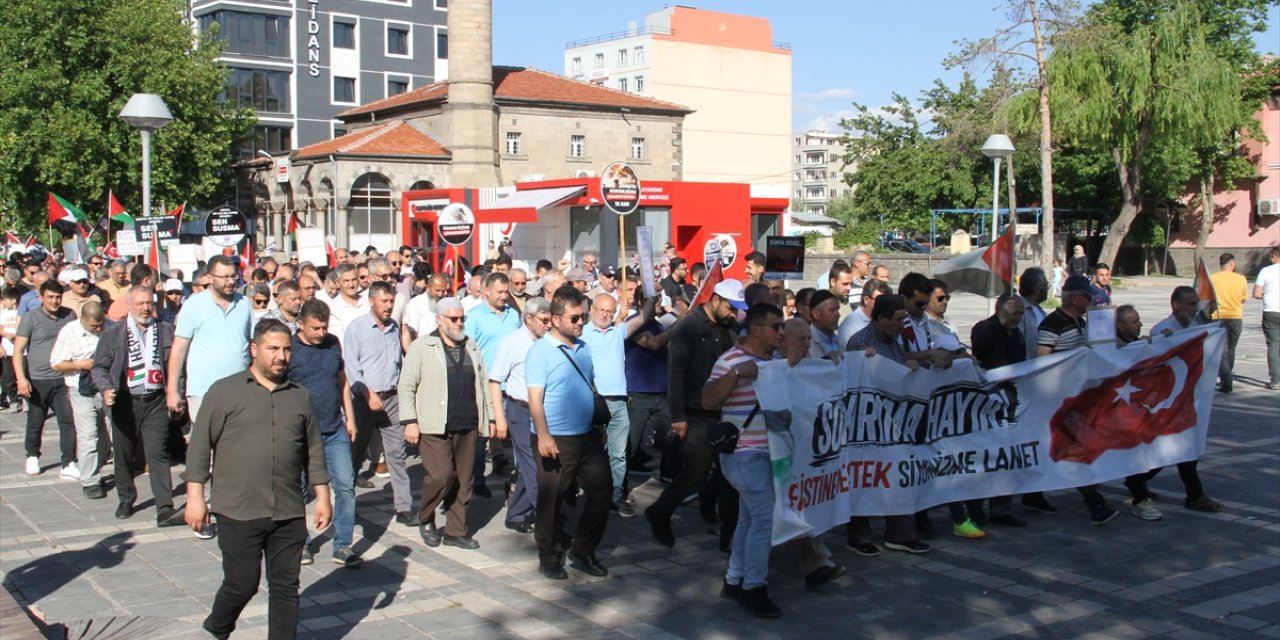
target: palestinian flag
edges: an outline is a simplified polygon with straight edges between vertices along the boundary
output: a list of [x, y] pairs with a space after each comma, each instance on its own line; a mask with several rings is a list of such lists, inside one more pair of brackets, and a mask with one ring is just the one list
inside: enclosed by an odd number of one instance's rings
[[146, 255], [146, 263], [154, 269], [158, 273], [160, 278], [166, 278], [169, 271], [169, 266], [165, 250], [158, 242], [158, 234], [153, 233]]
[[166, 215], [168, 216], [177, 218], [180, 223], [185, 209], [186, 202], [185, 201], [174, 209], [167, 212]]
[[1193, 286], [1199, 298], [1199, 309], [1198, 314], [1203, 322], [1207, 323], [1217, 314], [1218, 306], [1218, 298], [1215, 287], [1210, 277], [1205, 257], [1201, 257], [1197, 264], [1196, 274], [1194, 279]]
[[706, 275], [693, 301], [690, 305], [690, 309], [706, 303], [710, 300], [711, 296], [716, 285], [724, 280], [721, 260], [716, 260], [713, 265]]
[[336, 269], [337, 265], [336, 252], [326, 237], [325, 243], [329, 269]]
[[937, 265], [934, 269], [934, 277], [945, 282], [952, 293], [960, 291], [977, 294], [989, 298], [993, 298], [1012, 290], [1015, 269], [1014, 258], [1014, 224], [1009, 224], [1006, 232], [992, 244], [949, 259]]
[[87, 260], [89, 255], [97, 251], [96, 247], [92, 240], [91, 235], [92, 231], [84, 226], [78, 224], [76, 236], [82, 262]]
[[134, 219], [118, 201], [114, 196], [113, 192], [109, 191], [108, 213], [111, 220], [123, 223], [126, 229], [130, 229], [134, 228]]
[[48, 197], [49, 217], [49, 224], [65, 223], [76, 225], [81, 222], [87, 222], [87, 217], [82, 211], [64, 199], [50, 192]]

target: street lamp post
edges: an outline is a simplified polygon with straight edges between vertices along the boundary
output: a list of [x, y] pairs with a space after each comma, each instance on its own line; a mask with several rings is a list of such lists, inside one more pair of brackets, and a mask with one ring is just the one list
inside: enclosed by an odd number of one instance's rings
[[998, 229], [999, 178], [1002, 159], [1010, 157], [1015, 150], [1008, 136], [1003, 134], [991, 134], [984, 143], [981, 150], [984, 155], [994, 160], [993, 176], [993, 197], [992, 222], [989, 234], [990, 242], [994, 243]]
[[140, 131], [142, 144], [142, 184], [143, 188], [142, 203], [143, 216], [149, 216], [151, 191], [150, 178], [150, 139], [152, 131], [163, 127], [173, 120], [173, 116], [160, 96], [154, 94], [136, 93], [129, 100], [119, 114], [119, 118]]

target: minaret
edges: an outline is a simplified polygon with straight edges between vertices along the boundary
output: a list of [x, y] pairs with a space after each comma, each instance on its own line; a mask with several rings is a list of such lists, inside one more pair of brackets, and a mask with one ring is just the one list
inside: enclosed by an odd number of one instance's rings
[[452, 186], [472, 188], [500, 186], [497, 147], [497, 113], [493, 98], [492, 46], [492, 0], [454, 0], [449, 3], [447, 22], [448, 42], [448, 100], [444, 108], [449, 128], [449, 140], [445, 143], [452, 153]]

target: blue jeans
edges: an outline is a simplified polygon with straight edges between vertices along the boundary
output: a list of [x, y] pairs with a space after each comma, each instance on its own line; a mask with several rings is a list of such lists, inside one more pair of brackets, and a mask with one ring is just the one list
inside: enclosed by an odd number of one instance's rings
[[352, 544], [355, 518], [354, 468], [349, 437], [345, 429], [340, 429], [331, 434], [322, 435], [326, 464], [331, 477], [330, 487], [335, 499], [333, 518], [334, 534], [332, 548], [334, 553]]
[[740, 584], [745, 589], [753, 589], [767, 584], [768, 566], [771, 549], [772, 519], [774, 504], [774, 494], [770, 457], [766, 452], [745, 451], [738, 453], [720, 455], [720, 465], [723, 476], [739, 493], [739, 513], [725, 579], [730, 584]]
[[627, 450], [630, 433], [630, 422], [626, 397], [613, 398], [609, 397], [606, 401], [611, 417], [606, 429], [607, 439], [607, 450], [613, 486], [612, 501], [616, 503], [622, 500], [624, 496], [624, 483], [627, 471]]

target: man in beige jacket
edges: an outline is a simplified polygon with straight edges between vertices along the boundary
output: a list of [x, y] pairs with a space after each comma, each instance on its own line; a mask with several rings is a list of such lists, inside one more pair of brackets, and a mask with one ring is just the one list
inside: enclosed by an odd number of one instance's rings
[[[465, 313], [457, 298], [449, 297], [436, 302], [438, 330], [412, 342], [404, 360], [398, 390], [401, 401], [401, 421], [405, 428], [405, 441], [418, 445], [426, 475], [423, 481], [418, 517], [423, 542], [431, 548], [443, 544], [464, 549], [476, 549], [479, 545], [467, 532], [467, 508], [471, 497], [477, 436], [506, 437], [494, 426], [495, 414], [488, 386], [488, 376], [478, 347], [464, 332]], [[454, 500], [447, 505], [446, 524], [441, 530], [434, 523], [435, 511], [450, 493], [456, 493]]]

